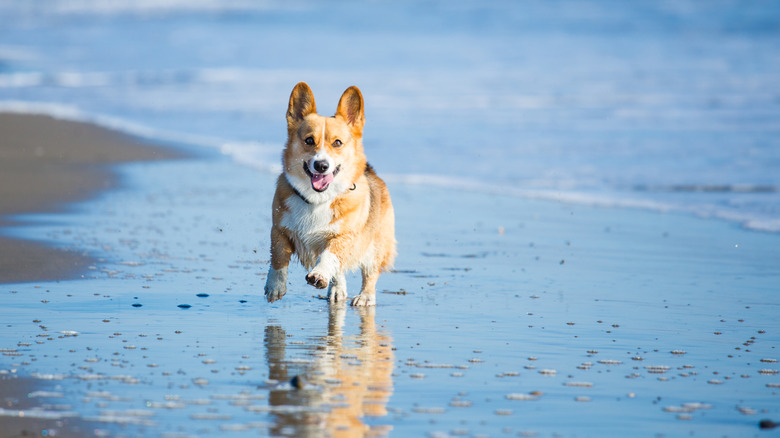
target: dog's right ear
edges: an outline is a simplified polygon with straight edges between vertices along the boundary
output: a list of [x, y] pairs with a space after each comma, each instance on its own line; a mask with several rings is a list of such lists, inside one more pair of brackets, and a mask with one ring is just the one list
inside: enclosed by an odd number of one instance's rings
[[311, 88], [304, 82], [299, 82], [294, 88], [290, 96], [287, 114], [288, 127], [301, 121], [306, 116], [312, 113], [316, 113], [316, 107], [314, 97]]

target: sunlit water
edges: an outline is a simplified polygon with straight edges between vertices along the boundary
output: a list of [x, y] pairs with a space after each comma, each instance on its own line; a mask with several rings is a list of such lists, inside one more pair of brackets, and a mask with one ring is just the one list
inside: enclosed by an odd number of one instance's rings
[[262, 168], [276, 165], [285, 134], [283, 112], [292, 86], [301, 79], [312, 84], [321, 113], [333, 112], [340, 92], [355, 83], [365, 92], [367, 113], [366, 144], [372, 161], [383, 174], [397, 181], [606, 206], [630, 206], [716, 217], [764, 231], [780, 231], [780, 107], [778, 2], [570, 2], [390, 2], [100, 1], [5, 1], [0, 2], [0, 108], [43, 112], [88, 119], [148, 135], [196, 141], [222, 147], [239, 161]]
[[[777, 235], [743, 231], [728, 224], [676, 215], [564, 205], [497, 195], [432, 189], [421, 192], [416, 185], [389, 184], [398, 215], [399, 256], [395, 271], [380, 277], [376, 309], [363, 310], [329, 306], [304, 280], [305, 270], [292, 266], [288, 295], [271, 305], [262, 296], [268, 254], [269, 205], [274, 177], [223, 159], [129, 165], [122, 171], [131, 190], [115, 191], [68, 214], [32, 217], [35, 223], [12, 232], [86, 250], [102, 257], [83, 281], [3, 286], [0, 373], [36, 381], [41, 390], [31, 396], [40, 409], [26, 415], [72, 416], [95, 424], [99, 434], [136, 436], [552, 436], [759, 435], [759, 419], [780, 417], [776, 286], [780, 278], [776, 259]], [[350, 294], [356, 294], [360, 278], [349, 277]], [[18, 415], [10, 406], [1, 415]]]
[[[32, 223], [6, 232], [88, 251], [98, 260], [82, 281], [3, 286], [0, 373], [41, 385], [30, 397], [39, 408], [23, 414], [84, 419], [110, 435], [147, 436], [555, 436], [754, 436], [761, 418], [780, 418], [777, 334], [778, 234], [739, 229], [778, 230], [778, 112], [777, 3], [604, 2], [462, 3], [264, 2], [16, 2], [0, 1], [0, 107], [94, 121], [160, 140], [206, 145], [230, 156], [122, 167], [125, 187], [63, 214], [28, 217]], [[305, 270], [291, 267], [289, 294], [271, 306], [261, 297], [268, 260], [271, 195], [285, 130], [283, 117], [290, 90], [299, 79], [312, 84], [322, 114], [333, 111], [341, 90], [354, 83], [363, 90], [367, 107], [366, 149], [373, 165], [388, 182], [396, 210], [399, 254], [395, 272], [380, 277], [376, 309], [331, 308], [304, 282]], [[358, 278], [349, 278], [350, 295], [357, 293]], [[1, 416], [20, 415], [5, 404]], [[728, 221], [701, 220], [694, 215], [714, 216]]]

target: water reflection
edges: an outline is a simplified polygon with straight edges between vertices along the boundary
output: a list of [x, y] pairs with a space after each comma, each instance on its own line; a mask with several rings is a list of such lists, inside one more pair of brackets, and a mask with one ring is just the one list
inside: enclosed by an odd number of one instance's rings
[[[305, 436], [318, 436], [359, 437], [380, 435], [389, 430], [387, 426], [367, 425], [364, 420], [368, 417], [381, 417], [387, 414], [386, 406], [393, 391], [392, 373], [393, 365], [392, 338], [384, 329], [377, 330], [374, 307], [348, 310], [360, 314], [360, 329], [358, 335], [345, 335], [344, 324], [347, 310], [346, 306], [330, 306], [327, 335], [309, 339], [303, 343], [288, 342], [288, 336], [284, 328], [278, 325], [266, 326], [264, 339], [270, 379], [283, 383], [270, 390], [269, 407], [275, 421], [270, 431], [272, 435]], [[301, 385], [284, 384], [297, 376]]]

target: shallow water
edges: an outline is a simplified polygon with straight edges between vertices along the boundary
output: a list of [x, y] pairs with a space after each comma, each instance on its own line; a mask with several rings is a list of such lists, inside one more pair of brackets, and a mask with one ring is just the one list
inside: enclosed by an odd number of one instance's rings
[[[72, 415], [97, 424], [98, 431], [112, 436], [555, 436], [689, 436], [759, 436], [759, 419], [780, 417], [776, 285], [780, 283], [777, 259], [778, 235], [748, 232], [722, 222], [635, 210], [586, 207], [400, 184], [389, 184], [398, 217], [399, 256], [395, 272], [380, 277], [377, 308], [365, 310], [328, 306], [305, 281], [302, 267], [291, 268], [288, 296], [272, 305], [261, 294], [267, 265], [268, 232], [274, 175], [252, 171], [223, 157], [182, 162], [133, 164], [122, 169], [129, 189], [109, 193], [66, 214], [32, 217], [34, 224], [12, 232], [85, 249], [102, 258], [84, 280], [57, 283], [10, 285], [1, 287], [4, 326], [0, 334], [0, 372], [40, 382], [48, 392], [33, 397], [49, 415]], [[348, 286], [354, 295], [359, 278], [350, 277]], [[298, 389], [290, 382], [296, 375], [303, 384]]]
[[348, 85], [357, 84], [365, 94], [367, 115], [366, 143], [372, 160], [398, 181], [425, 183], [603, 206], [631, 206], [720, 218], [764, 231], [780, 231], [780, 149], [778, 131], [780, 116], [780, 61], [776, 55], [780, 32], [775, 19], [780, 13], [780, 2], [631, 1], [457, 2], [325, 2], [166, 1], [152, 2], [87, 0], [76, 2], [51, 0], [31, 2], [0, 1], [0, 15], [7, 18], [0, 32], [0, 108], [46, 112], [96, 121], [143, 134], [231, 147], [236, 159], [265, 168], [278, 163], [278, 149], [285, 136], [283, 116], [291, 88], [300, 80], [311, 83], [323, 114], [333, 112], [339, 95]]
[[[751, 233], [737, 227], [778, 231], [778, 113], [777, 2], [586, 2], [458, 2], [221, 3], [162, 1], [0, 2], [0, 15], [7, 18], [0, 30], [0, 108], [86, 119], [153, 138], [207, 145], [230, 155], [175, 163], [144, 163], [121, 168], [128, 186], [64, 214], [29, 216], [33, 224], [7, 232], [90, 252], [99, 262], [79, 281], [1, 286], [0, 373], [42, 385], [28, 399], [41, 410], [24, 409], [24, 415], [79, 417], [111, 436], [535, 436], [755, 436], [760, 418], [780, 419], [778, 364], [778, 233]], [[389, 184], [397, 214], [399, 255], [395, 272], [381, 276], [376, 309], [330, 308], [305, 281], [302, 267], [291, 268], [289, 294], [270, 306], [262, 297], [268, 254], [269, 207], [284, 130], [283, 114], [291, 86], [301, 79], [311, 83], [323, 114], [334, 108], [341, 90], [354, 83], [364, 91], [368, 114], [366, 144], [370, 160]], [[0, 419], [20, 413], [4, 405]]]

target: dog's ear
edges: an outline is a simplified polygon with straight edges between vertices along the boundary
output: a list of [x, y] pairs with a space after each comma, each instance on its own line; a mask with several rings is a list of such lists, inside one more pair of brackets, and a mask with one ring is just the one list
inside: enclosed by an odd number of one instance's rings
[[287, 121], [289, 126], [299, 122], [306, 116], [313, 113], [316, 113], [316, 107], [314, 97], [311, 88], [304, 82], [299, 82], [294, 88], [290, 96], [287, 113]]
[[355, 86], [351, 86], [345, 91], [341, 97], [337, 107], [336, 116], [344, 119], [356, 135], [361, 136], [364, 124], [364, 103], [362, 95], [359, 89]]

